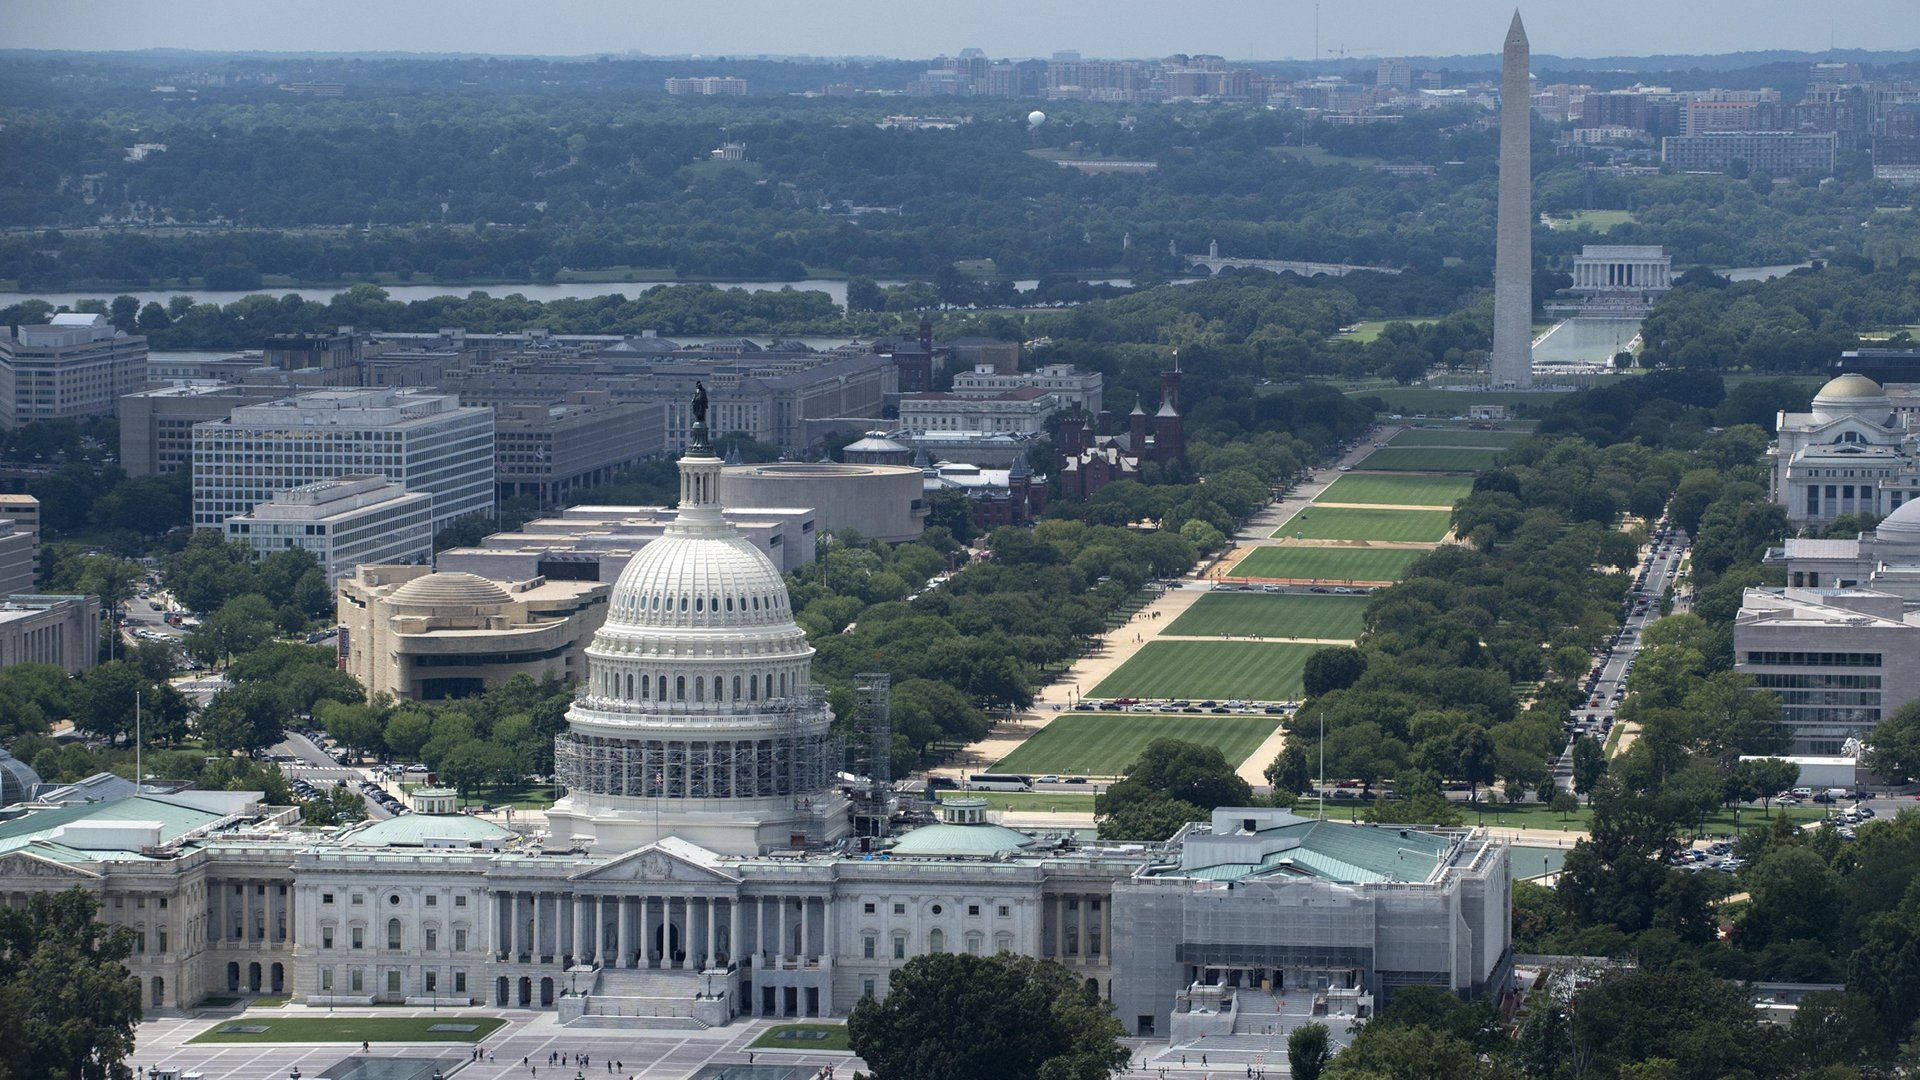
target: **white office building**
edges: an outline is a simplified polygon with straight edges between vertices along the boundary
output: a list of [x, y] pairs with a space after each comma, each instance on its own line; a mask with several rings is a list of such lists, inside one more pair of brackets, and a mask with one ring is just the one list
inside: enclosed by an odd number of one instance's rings
[[12, 429], [31, 422], [58, 419], [80, 419], [114, 415], [118, 397], [141, 390], [147, 381], [148, 350], [146, 337], [119, 332], [103, 314], [65, 313], [54, 315], [48, 324], [0, 328], [0, 428]]
[[250, 512], [227, 519], [227, 537], [247, 543], [262, 555], [297, 547], [312, 552], [323, 567], [331, 585], [361, 565], [430, 562], [432, 554], [433, 526], [433, 496], [424, 492], [408, 492], [400, 485], [378, 476], [358, 475], [317, 481], [282, 491]]
[[1096, 416], [1103, 407], [1103, 376], [1097, 372], [1081, 372], [1069, 364], [1044, 365], [1032, 371], [1003, 373], [991, 364], [979, 364], [971, 371], [954, 375], [952, 394], [965, 398], [989, 398], [1028, 388], [1037, 388], [1053, 395], [1059, 407], [1074, 409]]
[[195, 424], [193, 442], [193, 517], [196, 528], [222, 528], [229, 517], [248, 513], [283, 490], [350, 475], [375, 475], [396, 482], [407, 491], [431, 495], [434, 531], [472, 513], [491, 513], [495, 504], [495, 420], [491, 406], [460, 406], [457, 396], [409, 389], [379, 388], [325, 390], [234, 409], [228, 418]]

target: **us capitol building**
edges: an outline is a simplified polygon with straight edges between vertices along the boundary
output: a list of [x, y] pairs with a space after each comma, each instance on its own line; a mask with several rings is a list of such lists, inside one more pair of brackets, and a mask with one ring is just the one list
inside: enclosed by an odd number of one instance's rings
[[152, 1010], [183, 1009], [212, 994], [276, 993], [316, 1007], [385, 1003], [546, 1008], [581, 1026], [707, 1026], [744, 1016], [844, 1016], [863, 994], [885, 995], [891, 971], [924, 952], [1010, 952], [1060, 961], [1111, 1002], [1129, 1034], [1218, 1045], [1319, 1020], [1365, 1017], [1401, 985], [1432, 985], [1473, 997], [1505, 989], [1511, 964], [1509, 852], [1480, 830], [1338, 824], [1277, 809], [1221, 809], [1161, 844], [1126, 844], [1029, 835], [988, 821], [980, 799], [949, 799], [938, 822], [885, 839], [853, 837], [827, 705], [808, 674], [812, 654], [777, 568], [722, 517], [717, 487], [722, 465], [698, 430], [681, 466], [680, 512], [661, 538], [640, 549], [618, 580], [555, 756], [565, 794], [546, 815], [546, 831], [523, 834], [457, 811], [452, 791], [420, 789], [410, 814], [336, 829], [298, 826], [297, 810], [262, 806], [257, 793], [128, 791], [94, 801], [18, 805], [0, 814], [0, 901], [20, 905], [29, 894], [80, 886], [101, 897], [103, 918], [134, 930], [132, 969]]

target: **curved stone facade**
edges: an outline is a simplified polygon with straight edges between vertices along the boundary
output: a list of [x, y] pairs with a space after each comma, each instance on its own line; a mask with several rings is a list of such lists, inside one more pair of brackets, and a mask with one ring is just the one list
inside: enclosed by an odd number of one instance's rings
[[721, 501], [734, 510], [758, 508], [813, 508], [817, 527], [823, 531], [851, 529], [868, 538], [894, 543], [916, 539], [924, 529], [926, 513], [923, 472], [905, 465], [781, 462], [726, 467], [720, 478]]

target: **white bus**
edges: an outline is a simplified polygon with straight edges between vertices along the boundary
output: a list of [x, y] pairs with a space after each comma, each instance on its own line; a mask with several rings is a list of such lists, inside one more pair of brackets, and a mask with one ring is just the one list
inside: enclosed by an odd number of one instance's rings
[[971, 790], [1006, 791], [1033, 791], [1032, 777], [1021, 774], [976, 773], [967, 778], [966, 787]]

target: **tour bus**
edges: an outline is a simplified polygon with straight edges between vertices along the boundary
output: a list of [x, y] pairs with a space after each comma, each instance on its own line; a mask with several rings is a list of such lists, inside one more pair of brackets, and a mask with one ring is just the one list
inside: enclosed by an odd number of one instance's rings
[[977, 773], [968, 777], [966, 787], [972, 790], [1009, 791], [1033, 791], [1032, 779], [1029, 775], [1017, 774]]

